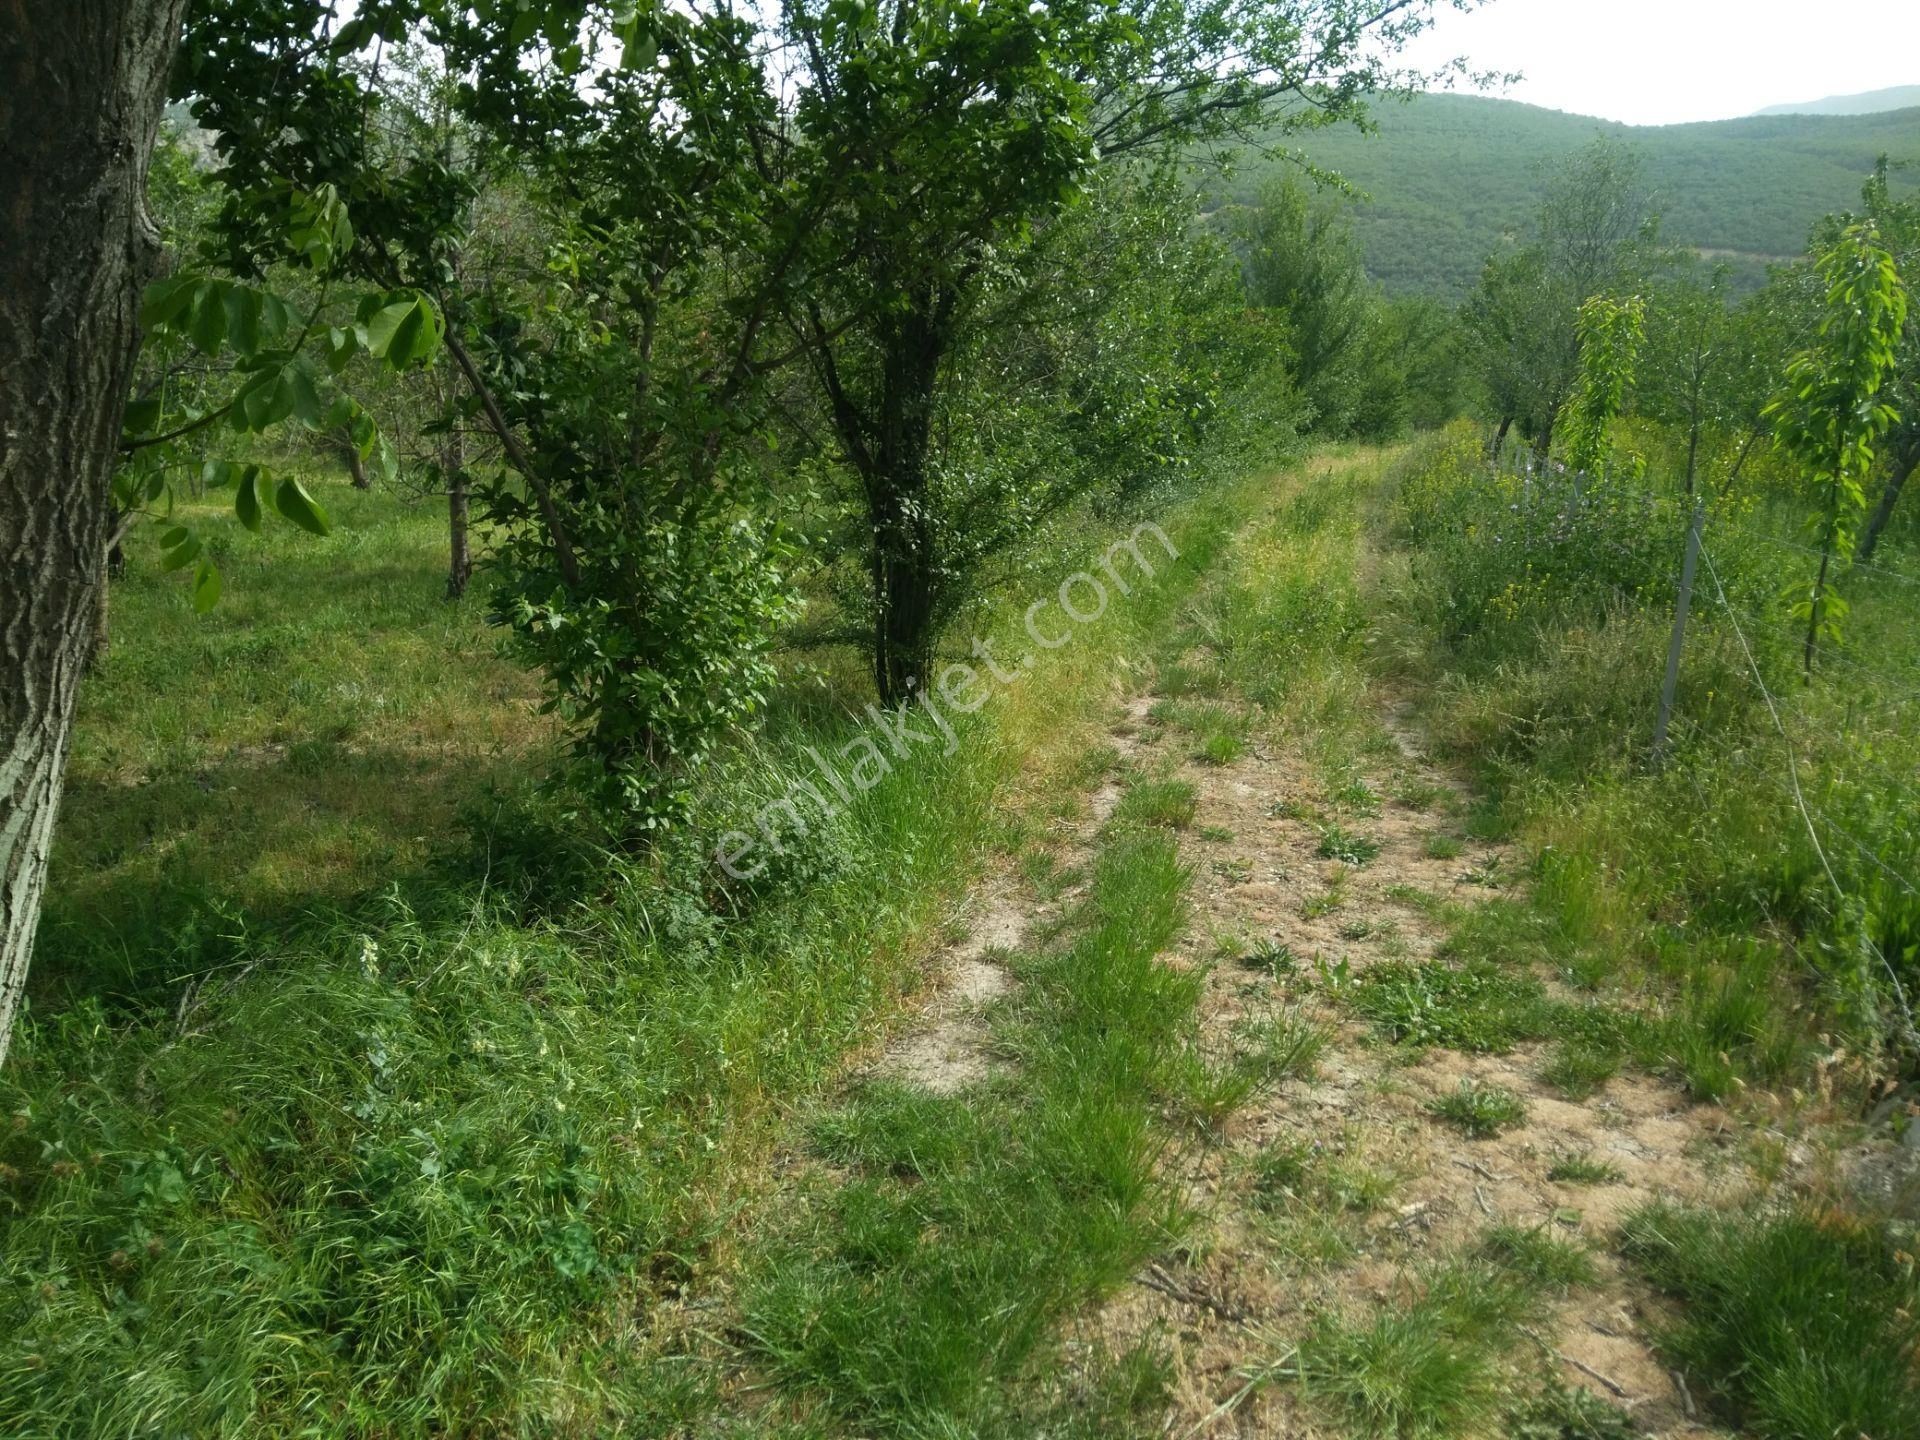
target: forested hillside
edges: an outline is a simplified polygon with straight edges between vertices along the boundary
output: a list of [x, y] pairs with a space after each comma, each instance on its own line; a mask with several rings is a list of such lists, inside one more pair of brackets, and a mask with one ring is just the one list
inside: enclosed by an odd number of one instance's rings
[[[1853, 202], [1861, 175], [1883, 154], [1920, 161], [1920, 109], [1855, 116], [1762, 117], [1663, 127], [1631, 127], [1499, 99], [1436, 94], [1377, 109], [1377, 134], [1331, 129], [1301, 137], [1300, 148], [1314, 163], [1337, 172], [1365, 195], [1354, 215], [1370, 273], [1392, 291], [1459, 299], [1476, 282], [1485, 254], [1521, 226], [1538, 195], [1540, 171], [1600, 135], [1620, 140], [1641, 152], [1665, 238], [1730, 260], [1742, 285], [1757, 285], [1767, 264], [1802, 252], [1810, 226], [1822, 215]], [[1235, 200], [1252, 195], [1269, 166], [1251, 161], [1226, 191]]]

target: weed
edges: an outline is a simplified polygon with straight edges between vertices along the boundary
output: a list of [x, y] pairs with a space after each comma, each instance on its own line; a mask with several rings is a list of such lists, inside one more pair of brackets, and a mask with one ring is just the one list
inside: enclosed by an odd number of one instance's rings
[[1346, 830], [1337, 824], [1329, 823], [1321, 828], [1316, 852], [1322, 859], [1335, 860], [1349, 865], [1365, 866], [1378, 856], [1381, 846], [1376, 839]]
[[1216, 825], [1208, 825], [1200, 828], [1198, 832], [1200, 838], [1211, 843], [1231, 843], [1235, 837], [1235, 832], [1228, 828]]
[[1539, 981], [1524, 971], [1507, 971], [1481, 961], [1458, 968], [1436, 960], [1417, 964], [1393, 960], [1372, 966], [1356, 981], [1349, 998], [1354, 1007], [1387, 1040], [1412, 1046], [1440, 1046], [1472, 1053], [1503, 1053], [1520, 1041], [1540, 1035], [1551, 1011]]
[[1555, 1379], [1516, 1407], [1508, 1416], [1503, 1434], [1510, 1440], [1637, 1440], [1643, 1433], [1627, 1413], [1590, 1390], [1564, 1384]]
[[1550, 1181], [1571, 1184], [1617, 1184], [1624, 1180], [1624, 1172], [1616, 1165], [1595, 1159], [1591, 1154], [1562, 1153], [1557, 1154], [1545, 1177]]
[[1298, 967], [1298, 959], [1291, 947], [1270, 937], [1264, 937], [1252, 945], [1239, 959], [1245, 967], [1276, 975], [1292, 974]]
[[1466, 883], [1490, 889], [1500, 889], [1505, 882], [1502, 860], [1498, 854], [1491, 854], [1470, 867], [1461, 876]]
[[1384, 893], [1386, 898], [1427, 915], [1436, 915], [1445, 909], [1446, 902], [1440, 897], [1418, 887], [1403, 883], [1396, 883], [1387, 887]]
[[1445, 786], [1416, 778], [1410, 778], [1396, 788], [1393, 797], [1396, 803], [1405, 808], [1418, 811], [1430, 810], [1447, 799], [1451, 793]]
[[1455, 1126], [1471, 1138], [1489, 1138], [1524, 1121], [1526, 1114], [1525, 1103], [1517, 1094], [1503, 1087], [1482, 1084], [1464, 1077], [1455, 1091], [1431, 1100], [1426, 1108], [1435, 1118]]
[[1338, 931], [1341, 938], [1353, 942], [1372, 940], [1384, 940], [1392, 937], [1398, 933], [1398, 924], [1391, 919], [1373, 918], [1363, 918], [1343, 923]]
[[1364, 778], [1354, 777], [1335, 787], [1329, 794], [1330, 801], [1335, 807], [1357, 815], [1372, 817], [1380, 814], [1381, 802], [1379, 794]]
[[1455, 837], [1443, 834], [1432, 834], [1427, 837], [1423, 845], [1423, 851], [1427, 858], [1438, 860], [1449, 860], [1457, 858], [1463, 853], [1463, 843]]

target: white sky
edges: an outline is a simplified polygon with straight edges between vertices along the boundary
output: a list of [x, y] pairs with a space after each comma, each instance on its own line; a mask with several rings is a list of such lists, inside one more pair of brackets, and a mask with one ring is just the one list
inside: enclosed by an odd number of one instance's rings
[[1426, 67], [1463, 54], [1476, 70], [1522, 71], [1526, 78], [1498, 95], [1528, 103], [1640, 125], [1738, 117], [1767, 106], [1920, 82], [1920, 0], [1492, 0], [1468, 14], [1444, 13], [1435, 28], [1406, 53], [1407, 63]]

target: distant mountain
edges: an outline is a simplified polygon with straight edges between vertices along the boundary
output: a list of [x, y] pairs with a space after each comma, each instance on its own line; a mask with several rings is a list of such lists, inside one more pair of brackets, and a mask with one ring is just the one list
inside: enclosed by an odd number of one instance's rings
[[[1341, 173], [1366, 196], [1354, 213], [1371, 273], [1390, 290], [1458, 299], [1475, 285], [1484, 258], [1504, 237], [1524, 232], [1531, 219], [1543, 171], [1601, 134], [1626, 142], [1640, 151], [1666, 239], [1729, 260], [1742, 284], [1758, 284], [1768, 263], [1802, 253], [1811, 225], [1824, 214], [1857, 205], [1863, 180], [1881, 153], [1920, 161], [1920, 109], [1855, 116], [1772, 116], [1658, 127], [1634, 127], [1500, 99], [1435, 93], [1376, 108], [1377, 133], [1368, 135], [1346, 128], [1306, 133], [1297, 141], [1311, 161]], [[1245, 201], [1256, 189], [1268, 162], [1248, 161], [1221, 188], [1222, 198]], [[1911, 189], [1912, 172], [1896, 181]]]
[[1803, 114], [1828, 115], [1864, 115], [1920, 107], [1920, 85], [1906, 85], [1849, 95], [1835, 96], [1804, 103], [1769, 106], [1756, 112], [1760, 117]]

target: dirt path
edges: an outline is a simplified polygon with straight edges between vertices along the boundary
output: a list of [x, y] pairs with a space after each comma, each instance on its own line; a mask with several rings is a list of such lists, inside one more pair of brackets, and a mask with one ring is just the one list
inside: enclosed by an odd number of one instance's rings
[[[1167, 1257], [1091, 1325], [1110, 1347], [1156, 1331], [1178, 1338], [1175, 1433], [1329, 1435], [1289, 1389], [1269, 1386], [1226, 1415], [1218, 1407], [1242, 1387], [1242, 1371], [1274, 1361], [1276, 1345], [1330, 1308], [1352, 1313], [1400, 1303], [1399, 1280], [1430, 1259], [1468, 1251], [1486, 1228], [1507, 1223], [1591, 1242], [1599, 1280], [1560, 1305], [1552, 1346], [1568, 1383], [1597, 1391], [1653, 1434], [1712, 1434], [1689, 1423], [1690, 1400], [1658, 1362], [1645, 1336], [1660, 1303], [1608, 1254], [1619, 1217], [1655, 1197], [1695, 1199], [1742, 1180], [1720, 1154], [1737, 1136], [1724, 1115], [1648, 1078], [1617, 1075], [1586, 1101], [1568, 1104], [1538, 1078], [1542, 1045], [1519, 1045], [1506, 1055], [1467, 1056], [1434, 1047], [1415, 1059], [1375, 1041], [1338, 998], [1339, 984], [1384, 961], [1430, 959], [1447, 933], [1434, 914], [1443, 906], [1480, 905], [1501, 894], [1522, 868], [1513, 850], [1468, 839], [1461, 823], [1472, 795], [1425, 757], [1401, 707], [1381, 704], [1380, 744], [1370, 748], [1358, 779], [1379, 800], [1349, 822], [1380, 848], [1362, 867], [1322, 858], [1320, 817], [1351, 813], [1296, 747], [1281, 746], [1216, 767], [1183, 756], [1177, 731], [1151, 733], [1139, 758], [1168, 760], [1199, 796], [1191, 836], [1199, 917], [1185, 946], [1184, 962], [1209, 967], [1204, 1021], [1212, 1045], [1225, 1053], [1248, 1021], [1280, 1003], [1302, 1008], [1331, 1028], [1332, 1038], [1312, 1077], [1287, 1081], [1235, 1115], [1191, 1183], [1204, 1221], [1181, 1255]], [[1339, 1262], [1313, 1252], [1299, 1226], [1275, 1225], [1251, 1193], [1260, 1156], [1289, 1147], [1332, 1158], [1353, 1186]], [[1508, 1088], [1526, 1100], [1526, 1120], [1492, 1139], [1469, 1140], [1428, 1114], [1427, 1103], [1466, 1080]], [[1612, 1170], [1603, 1183], [1566, 1184], [1548, 1175], [1565, 1156], [1583, 1156]], [[1251, 964], [1225, 957], [1238, 950], [1247, 958], [1285, 954], [1291, 962]]]
[[[1440, 1258], [1470, 1253], [1489, 1228], [1509, 1224], [1590, 1246], [1596, 1277], [1557, 1305], [1552, 1325], [1532, 1332], [1566, 1380], [1624, 1409], [1643, 1432], [1674, 1437], [1717, 1433], [1692, 1423], [1692, 1398], [1657, 1360], [1646, 1337], [1663, 1304], [1610, 1254], [1620, 1216], [1655, 1198], [1699, 1200], [1747, 1183], [1728, 1153], [1739, 1133], [1726, 1116], [1644, 1076], [1616, 1075], [1581, 1103], [1566, 1102], [1538, 1077], [1544, 1046], [1520, 1044], [1506, 1054], [1466, 1055], [1438, 1048], [1413, 1053], [1376, 1041], [1341, 992], [1381, 962], [1427, 960], [1443, 947], [1449, 915], [1511, 895], [1523, 866], [1511, 848], [1470, 840], [1463, 823], [1474, 796], [1424, 755], [1404, 707], [1381, 699], [1377, 737], [1335, 795], [1299, 744], [1259, 744], [1226, 765], [1195, 760], [1192, 740], [1147, 692], [1119, 705], [1111, 730], [1116, 774], [1058, 834], [1055, 874], [1082, 864], [1132, 776], [1150, 775], [1191, 784], [1197, 804], [1181, 844], [1194, 870], [1195, 919], [1169, 963], [1204, 969], [1203, 1046], [1222, 1059], [1243, 1048], [1248, 1029], [1280, 1007], [1319, 1021], [1330, 1040], [1310, 1077], [1285, 1080], [1230, 1116], [1197, 1154], [1186, 1184], [1199, 1221], [1176, 1252], [1157, 1257], [1126, 1290], [1076, 1328], [1089, 1353], [1118, 1353], [1151, 1336], [1172, 1346], [1174, 1408], [1167, 1434], [1341, 1435], [1289, 1386], [1244, 1387], [1322, 1313], [1358, 1314], [1406, 1303], [1406, 1281]], [[927, 1011], [877, 1061], [876, 1072], [950, 1094], [982, 1079], [994, 1063], [981, 1010], [1011, 983], [993, 956], [1043, 928], [1076, 898], [1075, 887], [1044, 896], [1004, 875], [977, 895]], [[1257, 1194], [1263, 1157], [1294, 1152], [1330, 1167], [1349, 1192], [1331, 1215], [1281, 1216]], [[1468, 1139], [1427, 1112], [1428, 1102], [1469, 1080], [1520, 1094], [1527, 1118], [1491, 1139]], [[1328, 822], [1379, 846], [1364, 865], [1323, 858]], [[1597, 1183], [1553, 1178], [1568, 1156], [1605, 1168]]]

